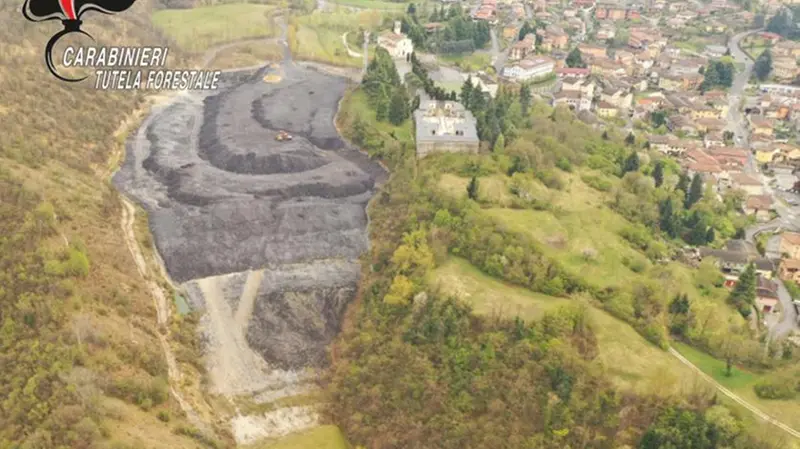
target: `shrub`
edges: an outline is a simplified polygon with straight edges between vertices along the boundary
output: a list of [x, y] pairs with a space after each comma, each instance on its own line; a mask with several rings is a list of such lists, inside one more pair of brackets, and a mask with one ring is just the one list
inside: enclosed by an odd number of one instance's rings
[[589, 186], [599, 191], [604, 192], [610, 192], [613, 186], [611, 182], [604, 178], [600, 176], [590, 174], [586, 174], [581, 177], [582, 181]]
[[793, 399], [796, 395], [796, 391], [792, 382], [787, 379], [772, 379], [758, 382], [753, 388], [757, 396], [763, 399]]
[[157, 418], [163, 422], [169, 422], [171, 418], [169, 412], [165, 410], [162, 410], [157, 413]]

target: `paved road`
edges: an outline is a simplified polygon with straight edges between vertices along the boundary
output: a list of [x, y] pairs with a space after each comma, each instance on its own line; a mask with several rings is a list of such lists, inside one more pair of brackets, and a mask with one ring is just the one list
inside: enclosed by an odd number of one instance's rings
[[[731, 37], [728, 44], [728, 48], [732, 56], [736, 62], [744, 65], [744, 69], [735, 75], [732, 86], [729, 92], [729, 108], [727, 120], [728, 124], [727, 129], [734, 132], [736, 146], [747, 148], [749, 147], [748, 142], [749, 135], [745, 119], [740, 109], [741, 100], [752, 73], [754, 62], [747, 54], [742, 51], [739, 44], [742, 39], [748, 35], [761, 30], [750, 30], [738, 34]], [[756, 172], [756, 165], [751, 153], [745, 170], [750, 173]]]
[[[779, 339], [785, 337], [794, 330], [798, 330], [798, 326], [797, 319], [798, 315], [793, 303], [793, 299], [781, 280], [777, 280], [778, 292], [778, 296], [781, 306], [782, 312], [780, 321], [769, 329], [769, 339]], [[795, 223], [789, 218], [790, 208], [778, 209], [780, 216], [768, 222], [756, 225], [746, 229], [745, 234], [745, 238], [750, 242], [755, 244], [755, 238], [759, 233], [766, 232], [773, 232], [777, 230], [796, 229]], [[768, 244], [767, 253], [778, 252], [779, 240], [772, 238]], [[781, 215], [782, 209], [788, 215]]]
[[496, 29], [493, 26], [490, 30], [491, 44], [491, 62], [496, 71], [496, 73], [500, 74], [506, 62], [507, 57], [507, 53], [500, 50]]

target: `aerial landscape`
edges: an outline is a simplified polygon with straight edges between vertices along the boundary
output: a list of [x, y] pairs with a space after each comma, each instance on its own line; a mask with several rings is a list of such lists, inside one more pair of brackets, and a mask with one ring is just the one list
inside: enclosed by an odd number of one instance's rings
[[[423, 0], [140, 0], [118, 4], [1, 0], [4, 45], [0, 49], [0, 436], [0, 448], [372, 449], [407, 448], [800, 449], [800, 30], [795, 3], [777, 0]], [[66, 67], [65, 47], [169, 48], [164, 69], [219, 75], [218, 88], [102, 89], [88, 68]], [[83, 71], [87, 81], [66, 82], [57, 74]]]

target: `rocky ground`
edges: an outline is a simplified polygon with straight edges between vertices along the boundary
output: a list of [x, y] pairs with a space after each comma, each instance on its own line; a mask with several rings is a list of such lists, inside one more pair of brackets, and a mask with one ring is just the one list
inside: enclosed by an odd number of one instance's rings
[[[333, 122], [339, 101], [350, 81], [287, 61], [281, 66], [282, 80], [276, 84], [263, 81], [268, 69], [225, 75], [224, 88], [214, 92], [186, 92], [152, 113], [129, 143], [125, 163], [113, 179], [118, 188], [148, 210], [151, 230], [170, 277], [185, 289], [193, 308], [205, 311], [201, 324], [207, 348], [206, 360], [213, 390], [232, 399], [244, 395], [259, 402], [269, 402], [304, 391], [311, 369], [325, 364], [325, 348], [338, 331], [344, 309], [355, 293], [359, 272], [358, 256], [368, 247], [366, 205], [377, 186], [386, 176], [380, 167], [340, 139]], [[276, 417], [237, 417], [245, 425], [233, 430], [243, 442], [258, 437], [282, 434], [294, 428], [286, 423], [270, 425]], [[286, 411], [294, 423], [310, 423], [314, 419], [298, 417], [299, 409]], [[279, 130], [287, 130], [294, 140], [280, 143], [274, 139]], [[251, 428], [254, 420], [268, 426]]]

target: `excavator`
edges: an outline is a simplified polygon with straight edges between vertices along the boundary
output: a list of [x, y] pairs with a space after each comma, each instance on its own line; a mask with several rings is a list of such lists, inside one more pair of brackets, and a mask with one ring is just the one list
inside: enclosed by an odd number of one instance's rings
[[275, 137], [275, 140], [281, 142], [286, 141], [290, 141], [294, 138], [289, 133], [283, 130], [280, 130]]

